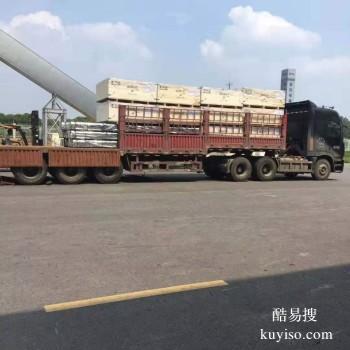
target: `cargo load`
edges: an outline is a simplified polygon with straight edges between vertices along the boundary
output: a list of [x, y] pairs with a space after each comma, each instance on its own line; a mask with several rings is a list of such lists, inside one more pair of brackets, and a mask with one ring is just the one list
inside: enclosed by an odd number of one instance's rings
[[98, 102], [108, 100], [127, 101], [134, 102], [153, 103], [157, 103], [157, 84], [149, 82], [137, 81], [112, 78], [104, 80], [97, 85], [96, 90], [96, 97]]
[[158, 103], [163, 104], [175, 105], [184, 106], [200, 106], [200, 89], [195, 87], [191, 87], [179, 85], [162, 84], [158, 84], [157, 101]]
[[116, 124], [100, 123], [95, 123], [79, 122], [70, 121], [62, 123], [61, 127], [64, 141], [64, 147], [117, 147], [118, 141], [118, 129]]
[[67, 130], [65, 133], [66, 137], [69, 138], [83, 140], [110, 140], [114, 141], [117, 140], [117, 133], [113, 132], [109, 132], [91, 131], [85, 131]]
[[98, 123], [101, 122], [118, 122], [118, 113], [119, 109], [118, 108], [119, 104], [113, 101], [107, 100], [106, 101], [97, 103], [96, 114], [96, 120]]
[[232, 90], [218, 89], [206, 87], [201, 87], [201, 100], [200, 102], [202, 106], [215, 106], [220, 107], [225, 106], [223, 107], [239, 108], [243, 107], [243, 92], [236, 90]]
[[[209, 133], [217, 135], [242, 135], [244, 118], [247, 113], [251, 115], [251, 129], [250, 133], [251, 137], [274, 138], [280, 137], [280, 129], [284, 112], [285, 96], [283, 91], [275, 90], [267, 90], [243, 88], [239, 90], [229, 90], [206, 87], [198, 88], [179, 85], [159, 84], [121, 80], [112, 78], [104, 81], [97, 85], [97, 96], [102, 101], [97, 104], [97, 122], [112, 121], [118, 123], [119, 119], [119, 106], [125, 105], [128, 109], [127, 128], [130, 132], [162, 133], [161, 125], [163, 118], [162, 108], [169, 107], [179, 107], [177, 108], [170, 108], [169, 121], [170, 132], [176, 134], [192, 134], [199, 133], [202, 121], [202, 114], [206, 110], [209, 114]], [[143, 103], [135, 103], [136, 100], [140, 100], [142, 95]]]
[[283, 109], [285, 105], [285, 92], [280, 90], [264, 90], [260, 89], [242, 88], [241, 90], [243, 94], [243, 106], [260, 107], [275, 109], [273, 108], [279, 108]]
[[66, 121], [61, 124], [61, 128], [63, 131], [68, 130], [85, 131], [116, 132], [118, 131], [118, 126], [114, 123], [102, 123], [84, 122], [70, 121]]
[[117, 148], [118, 145], [117, 141], [97, 140], [85, 140], [69, 139], [65, 139], [64, 144], [65, 147], [78, 148]]
[[113, 122], [117, 123], [119, 119], [119, 106], [126, 105], [130, 106], [130, 113], [129, 118], [134, 120], [141, 119], [158, 120], [161, 118], [158, 109], [152, 108], [153, 107], [148, 105], [136, 104], [118, 103], [114, 101], [105, 101], [97, 104], [97, 116], [96, 118], [97, 122]]
[[[101, 102], [97, 102], [97, 122], [113, 121], [117, 123], [119, 119], [119, 106], [124, 105], [128, 106], [128, 117], [130, 130], [152, 132], [159, 132], [159, 128], [151, 124], [156, 121], [160, 122], [162, 118], [161, 107], [180, 107], [176, 109], [171, 109], [170, 116], [170, 123], [177, 124], [171, 126], [174, 133], [187, 133], [197, 129], [198, 125], [194, 129], [183, 124], [198, 123], [201, 119], [201, 111], [209, 111], [210, 132], [217, 134], [240, 134], [240, 126], [245, 113], [250, 113], [255, 123], [256, 115], [275, 115], [280, 117], [274, 123], [278, 127], [283, 114], [285, 102], [285, 95], [283, 91], [275, 90], [267, 90], [243, 88], [239, 90], [229, 90], [206, 87], [199, 88], [179, 85], [159, 84], [131, 81], [112, 78], [103, 81], [97, 85], [97, 99]], [[261, 135], [265, 137], [276, 137], [278, 131], [270, 128], [254, 129], [254, 135]], [[260, 126], [272, 117], [261, 120], [260, 116]], [[225, 124], [219, 127], [218, 122]], [[135, 124], [131, 125], [131, 118]], [[184, 109], [188, 112], [183, 113]]]
[[107, 79], [97, 84], [96, 88], [97, 102], [113, 101], [133, 103], [152, 104], [154, 105], [159, 104], [165, 104], [187, 106], [200, 106], [200, 89], [196, 87], [192, 87], [180, 85], [162, 84], [158, 84], [147, 82], [136, 81], [111, 78], [112, 79]]

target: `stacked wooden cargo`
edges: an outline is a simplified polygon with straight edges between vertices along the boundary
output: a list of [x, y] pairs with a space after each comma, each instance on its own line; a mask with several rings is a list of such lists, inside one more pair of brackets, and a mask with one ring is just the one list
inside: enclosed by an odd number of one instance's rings
[[280, 137], [282, 118], [284, 114], [285, 98], [285, 92], [278, 90], [272, 90], [250, 89], [242, 88], [243, 98], [244, 112], [248, 112], [251, 113], [251, 137], [278, 138]]
[[242, 91], [218, 89], [206, 87], [201, 88], [201, 109], [209, 111], [209, 133], [215, 135], [243, 136], [243, 127], [244, 117]]
[[162, 133], [161, 121], [163, 120], [162, 107], [167, 107], [171, 108], [169, 118], [169, 132], [174, 133], [195, 134], [200, 132], [201, 119], [200, 106], [200, 89], [196, 88], [182, 86], [150, 83], [117, 79], [107, 79], [98, 84], [96, 89], [97, 99], [97, 121], [112, 121], [117, 122], [119, 118], [118, 114], [120, 105], [127, 105], [127, 130], [133, 132], [145, 132]]
[[161, 122], [163, 117], [162, 112], [162, 107], [170, 107], [170, 132], [194, 134], [199, 133], [202, 122], [202, 110], [209, 110], [209, 133], [215, 135], [243, 136], [244, 117], [246, 113], [251, 113], [251, 122], [250, 137], [257, 137], [276, 138], [280, 137], [280, 129], [284, 108], [284, 92], [276, 90], [263, 90], [253, 89], [229, 90], [209, 88], [208, 87], [198, 88], [174, 85], [158, 84], [117, 79], [107, 79], [97, 85], [97, 121], [118, 121], [118, 107], [123, 104], [127, 106], [127, 116], [128, 130], [138, 132], [162, 132]]

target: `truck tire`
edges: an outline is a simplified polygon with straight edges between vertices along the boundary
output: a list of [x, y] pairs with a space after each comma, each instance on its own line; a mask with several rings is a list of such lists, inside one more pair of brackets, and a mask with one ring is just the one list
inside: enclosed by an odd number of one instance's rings
[[95, 178], [99, 183], [104, 184], [114, 184], [119, 182], [122, 176], [123, 172], [123, 169], [121, 165], [120, 167], [116, 167], [98, 168], [93, 169], [93, 173]]
[[272, 158], [268, 157], [263, 157], [259, 159], [258, 159], [255, 164], [255, 176], [258, 180], [263, 181], [271, 181], [275, 178], [277, 170], [277, 166], [275, 162]]
[[44, 183], [47, 177], [47, 166], [45, 162], [42, 167], [30, 167], [16, 168], [12, 168], [11, 170], [17, 183], [23, 185], [39, 185]]
[[230, 172], [232, 180], [238, 182], [248, 181], [252, 174], [252, 167], [251, 163], [247, 158], [243, 157], [238, 157], [233, 159], [230, 165]]
[[312, 175], [312, 178], [315, 180], [326, 180], [328, 179], [331, 172], [331, 166], [329, 161], [325, 159], [320, 159], [316, 161]]
[[78, 184], [82, 183], [85, 179], [86, 178], [87, 170], [84, 168], [66, 167], [68, 168], [58, 168], [52, 169], [52, 173], [59, 183], [64, 184]]

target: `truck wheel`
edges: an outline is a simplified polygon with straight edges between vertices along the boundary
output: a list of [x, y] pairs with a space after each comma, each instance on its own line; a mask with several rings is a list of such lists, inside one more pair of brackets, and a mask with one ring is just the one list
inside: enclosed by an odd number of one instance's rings
[[252, 166], [250, 162], [247, 158], [242, 157], [238, 157], [234, 159], [233, 159], [230, 166], [230, 173], [233, 181], [240, 182], [246, 181], [251, 177], [252, 173]]
[[87, 172], [85, 168], [66, 167], [68, 168], [58, 168], [52, 169], [55, 178], [62, 184], [79, 184], [83, 182], [86, 177]]
[[18, 184], [25, 185], [39, 185], [44, 183], [46, 179], [47, 175], [47, 166], [44, 162], [43, 167], [32, 167], [16, 168], [12, 168], [11, 170], [14, 175], [15, 179]]
[[119, 182], [121, 178], [123, 173], [123, 169], [121, 165], [120, 167], [112, 167], [100, 168], [96, 168], [93, 170], [94, 176], [99, 183], [104, 184], [113, 184]]
[[258, 180], [263, 181], [271, 181], [275, 178], [277, 170], [277, 166], [275, 162], [272, 158], [266, 157], [261, 157], [263, 158], [258, 159], [255, 164], [255, 175]]
[[312, 174], [312, 178], [315, 180], [326, 180], [328, 179], [331, 172], [331, 166], [328, 160], [324, 159], [319, 159], [316, 163]]

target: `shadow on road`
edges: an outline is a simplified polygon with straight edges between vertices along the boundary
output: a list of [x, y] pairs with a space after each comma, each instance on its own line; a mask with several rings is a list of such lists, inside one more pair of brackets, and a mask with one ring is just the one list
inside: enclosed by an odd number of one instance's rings
[[[350, 349], [350, 266], [338, 266], [338, 267], [307, 271], [256, 279], [232, 281], [225, 287], [103, 305], [59, 312], [48, 313], [37, 311], [0, 316], [0, 349], [8, 350], [37, 349], [72, 349], [77, 350], [108, 349], [162, 349], [214, 349], [225, 350], [240, 349], [244, 350], [257, 349]], [[274, 340], [260, 340], [261, 328], [265, 331], [321, 331], [332, 331], [334, 340], [281, 340], [280, 344]], [[284, 307], [289, 311], [290, 307], [317, 308], [317, 322], [283, 323], [272, 322], [272, 311], [273, 307]]]
[[[228, 177], [221, 179], [217, 179], [213, 180], [203, 174], [195, 173], [170, 173], [164, 174], [148, 173], [145, 175], [131, 175], [133, 174], [123, 175], [122, 182], [130, 183], [143, 182], [186, 182], [205, 181], [228, 182], [228, 183], [233, 181]], [[291, 182], [300, 181], [314, 181], [310, 175], [306, 174], [302, 175], [302, 174], [294, 178], [288, 178], [282, 175], [277, 175], [273, 181], [287, 181]], [[250, 181], [259, 182], [253, 179], [250, 179]], [[328, 181], [336, 180], [331, 178]]]
[[193, 173], [171, 173], [165, 174], [149, 173], [145, 175], [136, 175], [128, 174], [123, 176], [122, 182], [131, 183], [142, 182], [140, 183], [147, 182], [189, 182], [206, 181], [211, 180], [203, 174]]

